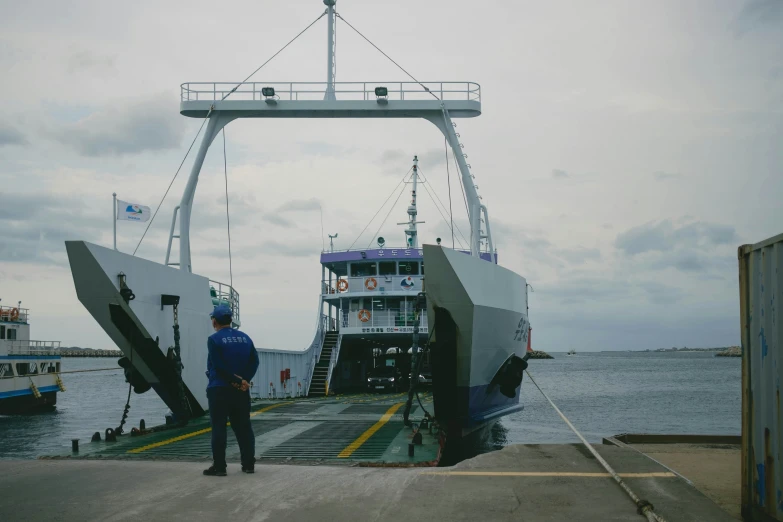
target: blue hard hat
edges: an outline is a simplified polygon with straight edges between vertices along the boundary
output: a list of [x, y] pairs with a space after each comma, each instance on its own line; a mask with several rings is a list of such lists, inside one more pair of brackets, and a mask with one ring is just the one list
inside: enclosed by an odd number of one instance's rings
[[228, 318], [232, 317], [232, 311], [229, 306], [224, 304], [221, 304], [216, 306], [212, 312], [211, 311], [210, 317], [218, 319], [224, 318]]

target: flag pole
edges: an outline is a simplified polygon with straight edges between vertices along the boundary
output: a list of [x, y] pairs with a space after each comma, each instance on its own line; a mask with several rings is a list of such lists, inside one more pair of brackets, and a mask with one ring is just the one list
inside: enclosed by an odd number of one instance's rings
[[113, 193], [113, 244], [114, 250], [117, 250], [117, 234], [116, 230], [117, 226], [117, 204], [116, 193]]

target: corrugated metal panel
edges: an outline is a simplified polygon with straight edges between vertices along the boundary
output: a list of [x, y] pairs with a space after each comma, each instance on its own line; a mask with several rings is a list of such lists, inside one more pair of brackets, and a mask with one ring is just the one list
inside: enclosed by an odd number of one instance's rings
[[781, 414], [781, 377], [783, 373], [783, 234], [754, 245], [745, 245], [739, 248], [740, 303], [743, 364], [742, 373], [743, 386], [742, 439], [742, 512], [745, 521], [783, 521], [783, 418]]

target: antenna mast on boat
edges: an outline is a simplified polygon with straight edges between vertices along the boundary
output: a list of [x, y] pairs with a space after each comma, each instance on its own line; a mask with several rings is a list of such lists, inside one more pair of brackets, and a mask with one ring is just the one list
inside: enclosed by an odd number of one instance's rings
[[417, 224], [426, 223], [423, 221], [420, 222], [416, 220], [417, 214], [417, 192], [418, 170], [418, 157], [414, 156], [413, 160], [412, 175], [411, 179], [412, 187], [411, 193], [412, 197], [411, 203], [407, 210], [410, 219], [406, 222], [398, 223], [398, 225], [406, 225], [409, 227], [405, 230], [406, 238], [406, 245], [410, 248], [418, 248]]
[[328, 62], [327, 67], [327, 85], [324, 100], [336, 100], [334, 83], [335, 83], [336, 62], [335, 51], [336, 42], [335, 27], [336, 18], [335, 11], [336, 0], [322, 0], [327, 7], [328, 25], [328, 43], [327, 50], [328, 54], [327, 58]]

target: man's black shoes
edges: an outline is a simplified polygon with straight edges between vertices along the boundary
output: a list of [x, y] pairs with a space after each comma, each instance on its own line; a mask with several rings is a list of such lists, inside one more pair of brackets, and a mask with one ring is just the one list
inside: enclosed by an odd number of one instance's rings
[[247, 473], [254, 473], [254, 466], [256, 459], [254, 458], [253, 457], [252, 461], [247, 462], [243, 462], [241, 468], [242, 472]]
[[[213, 465], [207, 469], [202, 472], [206, 476], [221, 476], [219, 477], [227, 476], [226, 468], [217, 468]], [[241, 471], [244, 473], [254, 473], [254, 461], [245, 465], [244, 462], [241, 467]]]
[[203, 474], [207, 476], [220, 476], [222, 477], [227, 476], [226, 470], [224, 469], [219, 469], [214, 466], [214, 465], [209, 468], [203, 471]]

